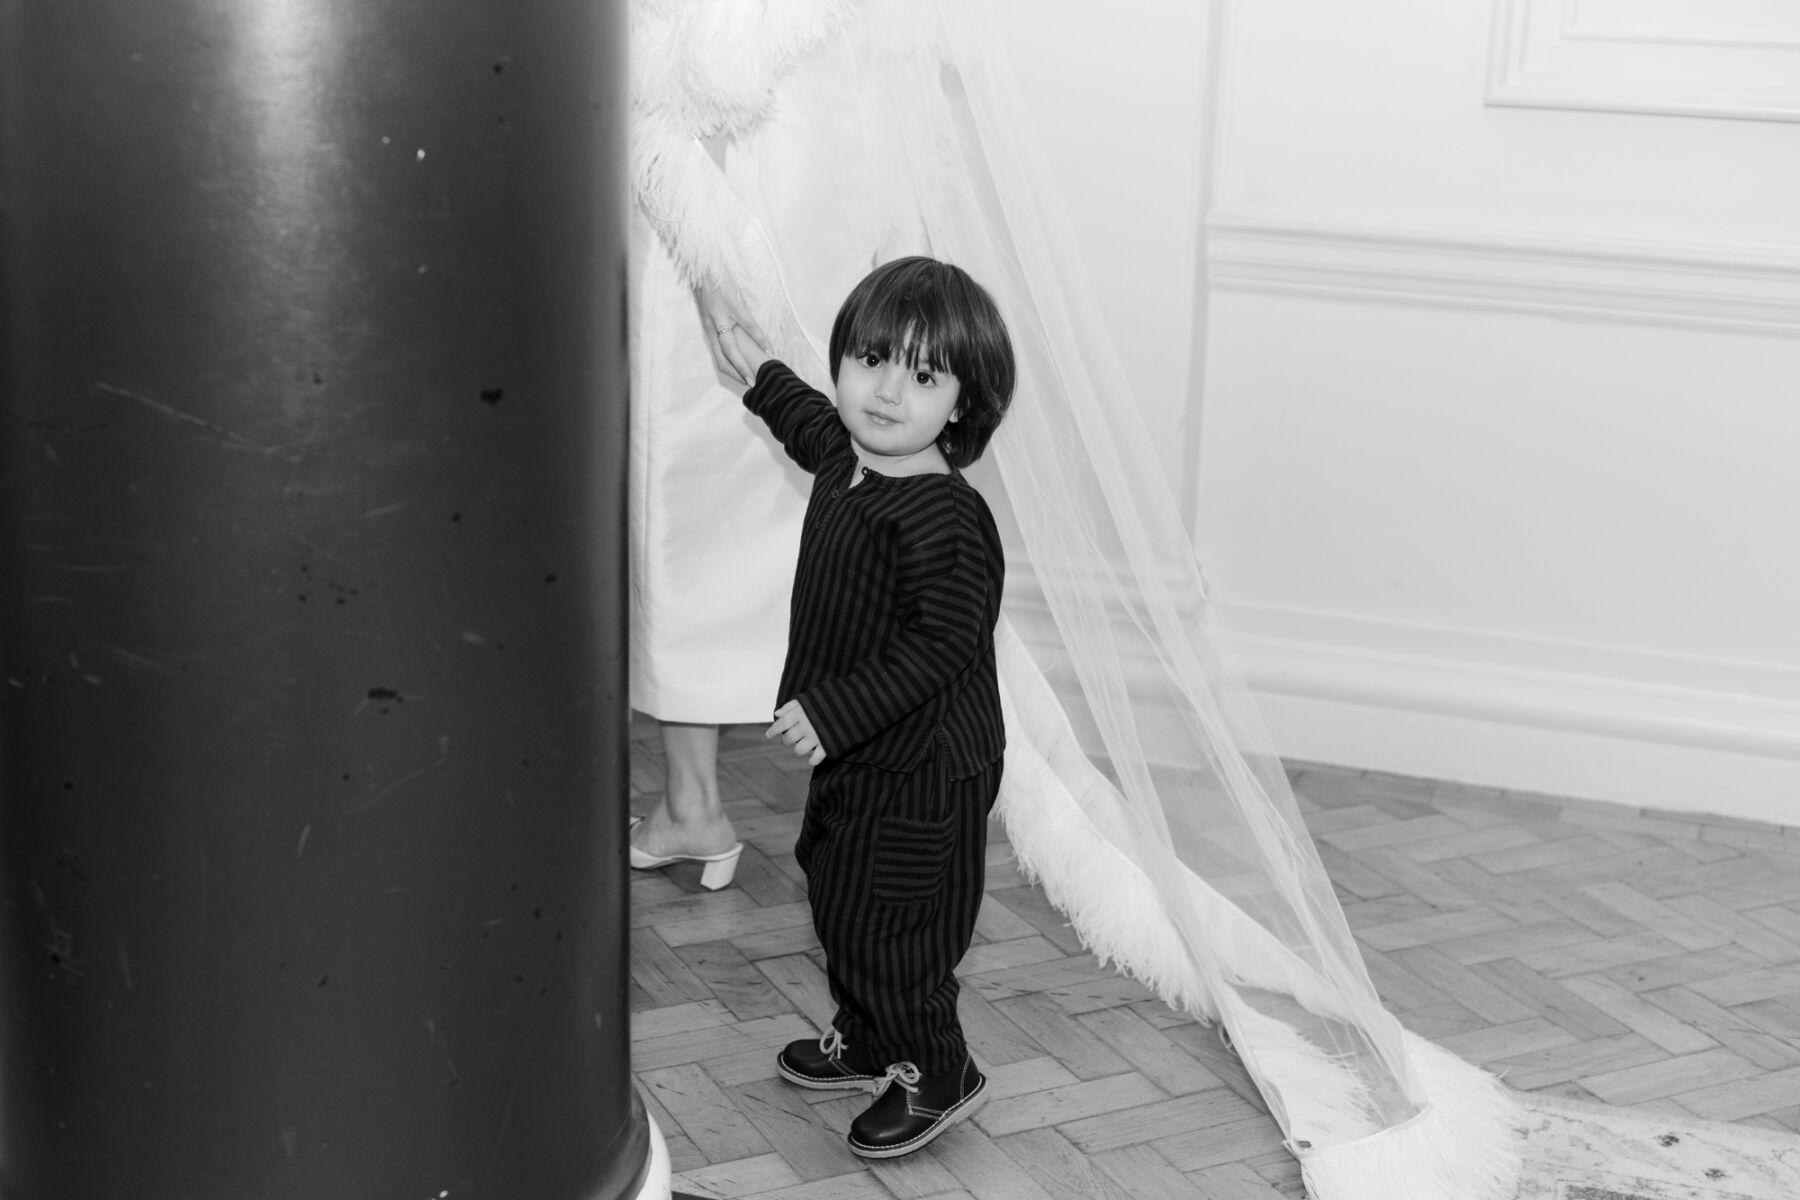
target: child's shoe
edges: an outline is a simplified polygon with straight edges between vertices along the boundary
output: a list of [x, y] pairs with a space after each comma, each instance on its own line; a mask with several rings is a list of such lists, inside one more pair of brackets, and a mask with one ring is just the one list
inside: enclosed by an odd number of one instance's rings
[[852, 1123], [847, 1139], [851, 1152], [864, 1158], [889, 1158], [908, 1154], [928, 1144], [952, 1125], [972, 1115], [985, 1100], [986, 1079], [968, 1056], [960, 1067], [941, 1074], [925, 1076], [910, 1062], [889, 1066], [881, 1091], [872, 1105]]
[[868, 1051], [857, 1053], [846, 1045], [841, 1034], [833, 1028], [817, 1040], [802, 1039], [792, 1042], [777, 1054], [777, 1068], [782, 1077], [799, 1086], [821, 1090], [852, 1089], [874, 1092], [884, 1077], [880, 1068], [868, 1061]]

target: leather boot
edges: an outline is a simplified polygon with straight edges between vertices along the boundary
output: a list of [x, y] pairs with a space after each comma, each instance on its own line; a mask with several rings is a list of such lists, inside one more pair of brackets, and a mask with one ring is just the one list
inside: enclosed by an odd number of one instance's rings
[[873, 1091], [883, 1078], [882, 1069], [871, 1060], [866, 1050], [859, 1052], [846, 1045], [841, 1034], [832, 1028], [818, 1040], [802, 1039], [790, 1043], [777, 1055], [777, 1069], [783, 1078], [799, 1086], [824, 1090], [849, 1089]]
[[851, 1152], [864, 1158], [889, 1158], [908, 1154], [928, 1144], [952, 1125], [972, 1115], [985, 1099], [986, 1079], [967, 1056], [961, 1066], [938, 1075], [922, 1075], [911, 1062], [891, 1065], [882, 1081], [883, 1089], [871, 1106], [852, 1123], [847, 1139]]

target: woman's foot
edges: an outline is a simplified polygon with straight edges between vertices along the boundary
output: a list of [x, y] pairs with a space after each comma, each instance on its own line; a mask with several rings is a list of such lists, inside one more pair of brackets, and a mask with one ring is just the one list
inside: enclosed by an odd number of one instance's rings
[[731, 850], [739, 844], [730, 820], [721, 813], [714, 816], [703, 816], [684, 822], [673, 819], [665, 806], [659, 803], [641, 818], [635, 820], [630, 833], [631, 847], [643, 855], [654, 857], [696, 858], [715, 855]]
[[[655, 810], [650, 818], [633, 818], [628, 833], [630, 867], [639, 870], [655, 870], [680, 862], [702, 863], [701, 886], [708, 890], [718, 890], [729, 885], [733, 879], [743, 846], [735, 840], [728, 820], [723, 821], [725, 836], [730, 839], [725, 848], [711, 851], [696, 851], [658, 848], [648, 832]], [[670, 823], [671, 836], [665, 844], [682, 844], [682, 829]], [[715, 823], [709, 823], [701, 837], [716, 837], [718, 831]]]

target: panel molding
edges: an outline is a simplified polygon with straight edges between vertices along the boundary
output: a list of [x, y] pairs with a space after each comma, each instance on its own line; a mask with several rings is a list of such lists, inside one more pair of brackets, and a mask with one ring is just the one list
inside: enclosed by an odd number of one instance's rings
[[1585, 13], [1581, 0], [1494, 0], [1486, 100], [1488, 105], [1800, 122], [1800, 42], [1789, 24], [1773, 21], [1759, 25], [1695, 0], [1680, 23], [1656, 25], [1614, 14]]
[[1313, 213], [1218, 210], [1207, 221], [1208, 279], [1215, 290], [1283, 293], [1439, 307], [1449, 306], [1784, 336], [1800, 336], [1800, 251], [1787, 246], [1743, 242], [1697, 241], [1541, 227]]

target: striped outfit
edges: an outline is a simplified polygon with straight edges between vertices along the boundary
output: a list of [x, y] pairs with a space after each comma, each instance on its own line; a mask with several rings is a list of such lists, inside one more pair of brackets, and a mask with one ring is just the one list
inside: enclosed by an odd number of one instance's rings
[[812, 776], [796, 855], [806, 875], [816, 931], [825, 950], [831, 994], [839, 1007], [834, 1026], [852, 1046], [869, 1048], [881, 1064], [910, 1060], [927, 1075], [956, 1069], [967, 1052], [956, 1010], [955, 968], [969, 945], [982, 897], [987, 818], [999, 786], [1004, 740], [992, 636], [1000, 605], [1005, 561], [986, 501], [957, 471], [895, 478], [859, 468], [851, 439], [830, 402], [777, 361], [768, 362], [744, 398], [798, 464], [816, 477], [804, 521], [791, 605], [788, 652], [776, 703], [798, 698], [827, 755]]

